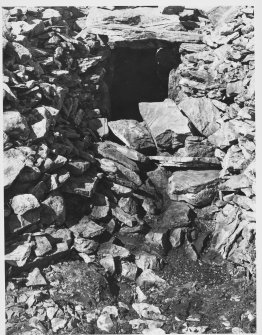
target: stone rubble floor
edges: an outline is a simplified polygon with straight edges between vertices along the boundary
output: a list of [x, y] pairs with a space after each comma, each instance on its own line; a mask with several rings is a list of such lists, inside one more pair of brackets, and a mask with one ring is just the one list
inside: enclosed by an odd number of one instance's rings
[[[75, 334], [136, 334], [141, 333], [146, 334], [149, 328], [160, 328], [168, 334], [199, 333], [215, 334], [224, 333], [256, 333], [255, 304], [256, 298], [254, 282], [248, 281], [243, 272], [237, 272], [230, 263], [210, 264], [206, 262], [190, 260], [183, 249], [179, 248], [170, 252], [166, 258], [167, 263], [162, 270], [156, 271], [157, 275], [166, 280], [166, 284], [157, 286], [141, 286], [139, 291], [135, 282], [119, 277], [111, 278], [105, 275], [104, 269], [96, 262], [87, 264], [80, 260], [76, 254], [72, 253], [69, 258], [60, 263], [53, 264], [41, 270], [47, 281], [47, 285], [31, 287], [26, 287], [22, 272], [20, 278], [7, 279], [6, 306], [6, 335]], [[140, 316], [134, 308], [136, 305], [146, 309]], [[109, 319], [102, 316], [110, 315]]]

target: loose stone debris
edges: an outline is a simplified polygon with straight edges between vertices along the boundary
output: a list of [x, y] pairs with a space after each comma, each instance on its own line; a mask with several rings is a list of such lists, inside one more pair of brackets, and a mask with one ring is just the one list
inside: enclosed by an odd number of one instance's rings
[[125, 334], [256, 333], [255, 202], [255, 119], [254, 8], [249, 6], [212, 8], [209, 12], [177, 6], [160, 7], [134, 6], [72, 7], [9, 7], [3, 9], [3, 101], [5, 252], [6, 274], [6, 334]]

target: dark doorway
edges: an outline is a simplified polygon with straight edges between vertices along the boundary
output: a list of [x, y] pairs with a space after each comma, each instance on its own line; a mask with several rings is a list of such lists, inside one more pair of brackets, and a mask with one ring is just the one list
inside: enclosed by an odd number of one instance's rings
[[148, 102], [163, 101], [168, 95], [168, 78], [170, 70], [175, 66], [179, 64], [180, 60], [179, 54], [177, 48], [146, 49], [115, 48], [112, 52], [112, 61], [113, 75], [110, 89], [111, 101], [111, 120], [126, 119], [134, 119], [142, 121], [139, 111], [138, 102]]

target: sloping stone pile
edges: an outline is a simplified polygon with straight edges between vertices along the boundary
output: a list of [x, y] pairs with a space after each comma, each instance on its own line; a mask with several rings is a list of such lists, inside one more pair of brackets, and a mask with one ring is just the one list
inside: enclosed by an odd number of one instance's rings
[[[85, 14], [73, 7], [39, 8], [22, 8], [5, 9], [4, 16], [5, 21], [4, 32], [4, 121], [3, 125], [4, 135], [5, 203], [6, 232], [7, 240], [15, 241], [7, 255], [7, 263], [17, 266], [23, 266], [33, 254], [36, 259], [55, 253], [63, 253], [69, 249], [72, 241], [71, 233], [66, 227], [56, 230], [66, 221], [65, 197], [61, 191], [62, 186], [70, 180], [64, 192], [81, 194], [90, 197], [98, 178], [95, 172], [93, 176], [85, 173], [95, 161], [94, 154], [89, 149], [90, 145], [108, 133], [106, 116], [110, 114], [108, 90], [106, 84], [103, 80], [107, 58], [110, 54], [107, 47], [94, 35], [86, 36], [85, 40], [78, 36], [79, 29], [74, 21]], [[48, 233], [48, 239], [44, 230], [36, 236], [27, 233], [44, 229], [51, 225], [55, 225], [56, 229]]]
[[[215, 155], [221, 163], [222, 169], [220, 173], [221, 181], [219, 187], [220, 198], [216, 203], [219, 209], [216, 219], [216, 226], [212, 244], [214, 249], [219, 251], [223, 257], [248, 268], [250, 273], [254, 274], [255, 243], [255, 155], [255, 92], [254, 23], [254, 8], [244, 6], [242, 7], [227, 8], [220, 19], [215, 21], [216, 29], [206, 27], [203, 36], [204, 45], [186, 46], [181, 44], [180, 49], [182, 62], [177, 69], [172, 70], [170, 74], [169, 91], [169, 97], [176, 101], [183, 112], [192, 122], [197, 131], [206, 138], [215, 148]], [[215, 10], [212, 16], [216, 17]], [[206, 105], [208, 100], [210, 105]]]

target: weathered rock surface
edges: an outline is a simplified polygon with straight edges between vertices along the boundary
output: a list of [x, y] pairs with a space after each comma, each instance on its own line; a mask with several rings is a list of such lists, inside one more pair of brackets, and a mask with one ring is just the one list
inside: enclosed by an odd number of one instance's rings
[[202, 206], [210, 204], [214, 198], [217, 194], [217, 187], [219, 180], [219, 170], [189, 170], [187, 171], [178, 171], [173, 173], [168, 182], [168, 192], [170, 199], [178, 201], [185, 201], [193, 205], [198, 206]]
[[114, 121], [109, 122], [109, 127], [114, 134], [116, 136], [124, 143], [129, 147], [142, 152], [147, 152], [153, 150], [155, 146], [152, 138], [146, 127], [141, 123], [135, 120], [120, 120]]
[[11, 149], [6, 151], [4, 151], [4, 185], [5, 187], [9, 187], [17, 177], [25, 165], [25, 156], [20, 150], [11, 148], [13, 149]]
[[169, 146], [173, 149], [183, 145], [186, 136], [190, 134], [190, 129], [188, 126], [188, 120], [180, 111], [176, 104], [170, 99], [167, 99], [163, 102], [159, 102], [147, 103], [143, 102], [139, 103], [140, 114], [141, 114], [146, 124], [158, 146], [164, 146], [163, 141], [164, 133], [170, 130], [172, 131], [172, 138]]
[[211, 135], [220, 128], [218, 124], [217, 125], [217, 120], [220, 116], [219, 110], [213, 104], [211, 99], [205, 98], [185, 98], [179, 105], [179, 107], [188, 118], [202, 135], [207, 136]]

